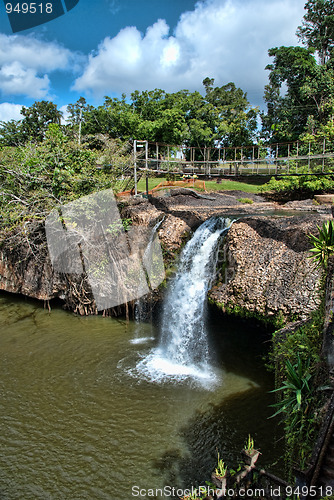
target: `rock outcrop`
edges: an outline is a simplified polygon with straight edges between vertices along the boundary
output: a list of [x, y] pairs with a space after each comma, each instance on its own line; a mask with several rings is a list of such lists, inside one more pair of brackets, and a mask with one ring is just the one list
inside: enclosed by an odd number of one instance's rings
[[44, 225], [40, 223], [30, 223], [23, 226], [14, 231], [0, 243], [0, 289], [8, 292], [25, 295], [29, 297], [41, 300], [49, 300], [57, 296], [61, 288], [61, 284], [58, 277], [53, 271], [51, 263], [48, 256]]
[[[313, 214], [297, 217], [251, 216], [240, 219], [233, 224], [223, 244], [221, 268], [221, 279], [211, 290], [210, 299], [225, 311], [240, 314], [272, 319], [305, 319], [319, 304], [318, 289], [320, 274], [308, 257], [309, 241], [307, 233], [317, 233], [317, 225], [332, 215]], [[53, 270], [48, 253], [44, 223], [29, 223], [7, 236], [0, 244], [0, 290], [24, 295], [46, 301], [60, 297], [68, 308], [80, 314], [95, 314], [96, 309], [89, 285], [84, 275], [79, 276], [57, 273]], [[182, 246], [196, 228], [210, 216], [261, 211], [274, 207], [255, 195], [249, 195], [254, 203], [245, 205], [237, 200], [242, 196], [239, 192], [231, 194], [215, 194], [207, 199], [188, 196], [182, 192], [173, 196], [156, 199], [151, 203], [143, 199], [120, 205], [122, 219], [131, 219], [132, 224], [152, 228], [161, 220], [158, 232], [166, 265], [173, 265]]]
[[321, 224], [324, 219], [319, 214], [301, 217], [264, 217], [258, 216], [240, 219], [233, 224], [224, 243], [224, 256], [222, 281], [215, 285], [210, 293], [210, 299], [225, 311], [240, 315], [258, 317], [269, 320], [278, 325], [280, 321], [305, 319], [318, 307], [320, 299], [319, 294], [320, 272], [310, 258], [309, 249], [311, 245], [307, 235], [310, 233], [317, 234], [317, 225]]

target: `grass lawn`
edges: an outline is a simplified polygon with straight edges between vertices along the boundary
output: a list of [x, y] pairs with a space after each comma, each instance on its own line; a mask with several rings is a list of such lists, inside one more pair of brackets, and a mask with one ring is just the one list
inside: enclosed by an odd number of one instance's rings
[[[255, 184], [240, 182], [232, 180], [222, 179], [222, 182], [218, 185], [216, 181], [205, 181], [206, 190], [209, 192], [212, 191], [223, 190], [221, 191], [230, 190], [238, 190], [251, 193], [258, 193], [260, 186]], [[165, 181], [166, 179], [162, 177], [160, 178], [149, 178], [148, 184], [149, 190], [153, 189], [156, 186], [161, 182]], [[138, 191], [144, 192], [146, 189], [146, 182], [143, 177], [138, 183]]]

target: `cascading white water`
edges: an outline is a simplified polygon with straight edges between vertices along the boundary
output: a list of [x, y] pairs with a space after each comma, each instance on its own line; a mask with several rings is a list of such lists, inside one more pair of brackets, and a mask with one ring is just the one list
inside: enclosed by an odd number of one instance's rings
[[177, 274], [171, 286], [165, 302], [162, 323], [161, 342], [160, 346], [170, 360], [181, 365], [199, 364], [208, 357], [208, 344], [205, 326], [205, 310], [207, 302], [206, 297], [215, 275], [217, 260], [217, 243], [222, 233], [226, 228], [224, 219], [209, 219], [199, 227], [192, 238], [185, 247], [182, 253]]
[[161, 338], [158, 346], [144, 359], [140, 361], [136, 368], [149, 378], [158, 381], [173, 378], [213, 379], [215, 375], [209, 364], [209, 350], [207, 334], [205, 326], [205, 310], [207, 302], [207, 293], [215, 276], [218, 253], [218, 242], [223, 233], [227, 231], [231, 224], [230, 219], [212, 218], [203, 223], [196, 231], [181, 253], [178, 271], [170, 286], [165, 302], [162, 319]]

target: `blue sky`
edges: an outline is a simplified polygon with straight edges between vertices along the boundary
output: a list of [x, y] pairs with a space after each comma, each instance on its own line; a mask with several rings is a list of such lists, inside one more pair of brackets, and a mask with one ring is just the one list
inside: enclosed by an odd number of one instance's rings
[[268, 72], [264, 68], [270, 62], [267, 53], [269, 48], [282, 45], [297, 45], [295, 32], [303, 17], [305, 0], [173, 0], [80, 0], [77, 6], [65, 15], [38, 27], [13, 34], [5, 11], [4, 4], [0, 2], [0, 120], [20, 119], [19, 111], [22, 105], [28, 106], [37, 100], [53, 100], [64, 112], [67, 104], [75, 102], [82, 95], [94, 106], [101, 104], [105, 95], [119, 96], [124, 92], [128, 95], [135, 90], [146, 90], [161, 88], [171, 92], [181, 89], [202, 90], [202, 80], [206, 77], [215, 78], [215, 83], [220, 86], [232, 81], [246, 92], [252, 105], [261, 105]]

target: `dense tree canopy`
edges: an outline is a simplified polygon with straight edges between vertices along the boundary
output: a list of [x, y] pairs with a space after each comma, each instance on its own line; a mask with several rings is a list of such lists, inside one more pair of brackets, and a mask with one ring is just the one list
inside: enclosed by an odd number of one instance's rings
[[[269, 83], [265, 88], [265, 99], [268, 109], [267, 113], [262, 116], [264, 137], [272, 142], [281, 142], [295, 140], [307, 135], [320, 135], [325, 136], [332, 135], [331, 126], [333, 115], [334, 85], [334, 61], [332, 55], [334, 44], [334, 0], [309, 0], [304, 7], [307, 11], [304, 17], [303, 24], [298, 29], [297, 34], [307, 46], [277, 47], [269, 50], [269, 55], [275, 59], [266, 69], [270, 70]], [[315, 54], [319, 55], [318, 61]]]
[[28, 108], [23, 106], [20, 112], [23, 116], [23, 119], [18, 121], [12, 120], [8, 122], [0, 122], [0, 145], [11, 146], [18, 146], [22, 145], [28, 141], [39, 142], [43, 141], [47, 130], [51, 123], [60, 125], [62, 116], [62, 114], [54, 103], [49, 101], [38, 101]]
[[[67, 131], [75, 137], [97, 134], [107, 134], [110, 138], [126, 140], [133, 139], [150, 141], [176, 145], [183, 144], [200, 147], [222, 144], [227, 145], [244, 145], [251, 144], [256, 133], [258, 109], [251, 107], [244, 92], [232, 82], [220, 87], [214, 87], [214, 80], [207, 78], [203, 82], [205, 89], [205, 94], [183, 90], [173, 93], [168, 93], [160, 89], [132, 93], [129, 99], [123, 94], [121, 99], [106, 96], [103, 105], [96, 107], [87, 104], [86, 100], [82, 97], [75, 103], [68, 106]], [[12, 121], [0, 125], [0, 143], [9, 146], [19, 145], [29, 140], [42, 141], [49, 123], [60, 124], [61, 114], [52, 102], [41, 101], [34, 103], [30, 108], [23, 107], [21, 112], [25, 118], [19, 122]]]
[[[266, 67], [269, 72], [269, 82], [266, 86], [264, 98], [267, 105], [267, 112], [262, 114], [262, 132], [258, 128], [258, 109], [251, 106], [244, 91], [231, 82], [216, 87], [214, 79], [208, 77], [203, 80], [203, 92], [185, 90], [169, 93], [161, 89], [135, 91], [128, 96], [124, 94], [119, 98], [105, 96], [103, 104], [95, 107], [87, 103], [83, 96], [75, 104], [69, 104], [67, 110], [69, 114], [65, 128], [67, 136], [80, 143], [82, 137], [102, 134], [110, 138], [125, 141], [133, 139], [203, 148], [221, 145], [227, 147], [251, 145], [260, 138], [270, 142], [284, 142], [311, 137], [325, 137], [333, 139], [334, 133], [334, 0], [307, 0], [305, 7], [305, 15], [296, 33], [305, 46], [275, 47], [268, 50], [273, 62]], [[0, 122], [0, 146], [21, 146], [29, 142], [43, 142], [49, 124], [60, 124], [62, 115], [53, 102], [41, 101], [21, 109], [22, 121]], [[98, 147], [100, 141], [96, 140], [93, 146]]]
[[192, 146], [212, 146], [216, 144], [249, 144], [253, 141], [256, 130], [256, 119], [259, 109], [251, 107], [244, 92], [231, 82], [221, 87], [214, 87], [214, 80], [207, 78], [203, 82], [205, 89], [205, 94], [183, 90], [173, 93], [168, 93], [161, 89], [156, 89], [149, 91], [136, 91], [132, 93], [128, 101], [124, 94], [121, 99], [106, 96], [103, 105], [96, 108], [87, 105], [83, 97], [75, 104], [68, 107], [70, 114], [69, 122], [72, 128], [78, 125], [79, 109], [82, 122], [82, 134], [107, 134], [113, 138], [146, 140], [171, 144], [186, 144]]
[[306, 13], [303, 19], [302, 24], [297, 30], [297, 35], [304, 44], [309, 48], [314, 48], [318, 53], [321, 65], [324, 65], [330, 59], [334, 46], [334, 0], [308, 0], [305, 6]]

